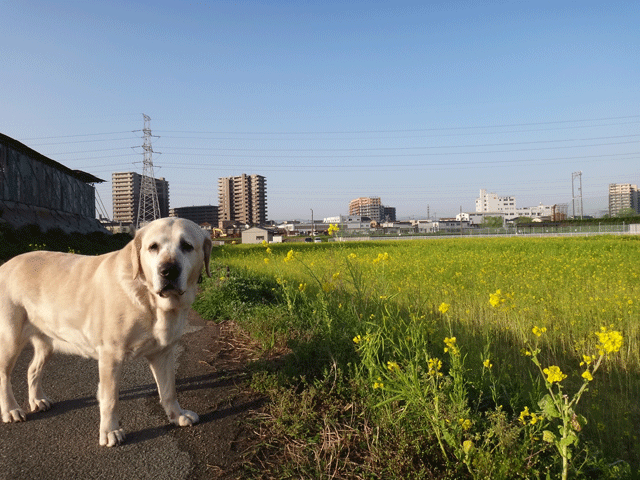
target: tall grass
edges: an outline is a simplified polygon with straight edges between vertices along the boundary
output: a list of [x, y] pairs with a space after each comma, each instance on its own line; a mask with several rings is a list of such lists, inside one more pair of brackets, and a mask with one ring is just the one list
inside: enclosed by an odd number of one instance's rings
[[[268, 295], [277, 311], [277, 323], [266, 321], [273, 335], [289, 338], [293, 361], [287, 364], [288, 377], [297, 390], [319, 383], [344, 393], [333, 402], [344, 402], [346, 390], [352, 400], [342, 407], [360, 405], [367, 428], [377, 428], [378, 437], [359, 438], [370, 452], [368, 459], [354, 459], [352, 453], [336, 454], [332, 468], [388, 477], [489, 478], [542, 478], [561, 474], [562, 459], [575, 477], [595, 472], [602, 478], [623, 478], [638, 469], [640, 456], [637, 443], [639, 377], [638, 320], [640, 244], [636, 237], [602, 237], [561, 239], [471, 239], [307, 245], [231, 246], [214, 250], [216, 262], [243, 277], [259, 278], [270, 285]], [[541, 400], [559, 389], [560, 383], [549, 382], [532, 361], [531, 351], [542, 367], [558, 366], [566, 375], [560, 386], [568, 399], [587, 389], [571, 415], [585, 420], [568, 422], [576, 440], [560, 456], [548, 433], [558, 434], [559, 421]], [[592, 381], [584, 380], [584, 355], [596, 355], [600, 328], [623, 333], [623, 349], [607, 355]], [[209, 291], [218, 291], [229, 278], [223, 275], [209, 284]], [[403, 450], [405, 461], [385, 455], [385, 447]]]

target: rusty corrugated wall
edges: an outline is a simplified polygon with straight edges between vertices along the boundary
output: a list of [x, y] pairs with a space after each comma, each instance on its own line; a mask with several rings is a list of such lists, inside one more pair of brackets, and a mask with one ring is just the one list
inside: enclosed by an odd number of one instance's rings
[[95, 218], [95, 191], [92, 186], [52, 166], [46, 164], [6, 145], [0, 144], [0, 199], [79, 215], [90, 218]]
[[86, 232], [104, 230], [95, 217], [95, 190], [92, 184], [104, 181], [87, 173], [70, 169], [5, 135], [0, 134], [0, 219], [17, 227], [35, 223], [45, 230], [52, 228], [60, 228], [66, 231]]

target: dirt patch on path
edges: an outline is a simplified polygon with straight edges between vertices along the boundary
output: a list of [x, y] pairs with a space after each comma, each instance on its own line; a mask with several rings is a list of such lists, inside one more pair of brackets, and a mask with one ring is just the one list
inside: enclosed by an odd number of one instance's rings
[[[184, 335], [181, 343], [184, 349], [178, 360], [177, 386], [179, 401], [183, 407], [198, 412], [201, 421], [192, 428], [175, 428], [174, 432], [181, 450], [188, 452], [192, 461], [193, 469], [187, 478], [191, 480], [223, 478], [227, 479], [242, 478], [246, 472], [242, 467], [258, 438], [247, 421], [258, 412], [266, 402], [265, 398], [252, 391], [248, 386], [249, 376], [246, 369], [248, 362], [255, 359], [255, 349], [251, 349], [251, 341], [234, 322], [225, 322], [218, 324], [204, 320], [195, 311], [190, 310], [189, 324], [198, 329]], [[163, 415], [160, 406], [155, 406], [159, 414]]]

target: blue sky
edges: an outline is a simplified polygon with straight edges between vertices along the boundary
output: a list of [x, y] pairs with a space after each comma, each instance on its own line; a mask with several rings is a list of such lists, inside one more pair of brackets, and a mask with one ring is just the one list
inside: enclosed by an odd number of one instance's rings
[[0, 46], [0, 131], [71, 168], [84, 170], [108, 181], [96, 189], [111, 214], [111, 172], [141, 170], [143, 113], [151, 116], [155, 172], [170, 182], [171, 207], [217, 203], [217, 178], [253, 172], [267, 177], [268, 214], [271, 219], [309, 218], [313, 208], [315, 219], [347, 213], [349, 200], [361, 196], [379, 196], [385, 205], [396, 207], [399, 218], [441, 217], [474, 210], [479, 189], [516, 197], [518, 207], [568, 202], [571, 214], [572, 172], [581, 171], [585, 215], [606, 209], [608, 183], [640, 183], [640, 2], [378, 1], [207, 1], [195, 2], [77, 1], [53, 2], [0, 0], [3, 31]]

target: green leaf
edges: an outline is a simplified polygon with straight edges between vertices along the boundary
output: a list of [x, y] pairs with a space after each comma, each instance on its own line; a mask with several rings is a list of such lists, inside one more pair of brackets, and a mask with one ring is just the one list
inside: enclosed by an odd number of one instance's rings
[[555, 434], [548, 430], [544, 430], [543, 433], [543, 440], [548, 443], [554, 443], [556, 438]]
[[577, 436], [573, 435], [569, 435], [566, 437], [561, 439], [558, 443], [559, 448], [569, 447], [574, 444], [577, 444], [578, 438]]
[[546, 394], [538, 403], [538, 405], [542, 411], [544, 415], [548, 418], [560, 418], [560, 414], [557, 409], [553, 401], [553, 400], [549, 394]]

